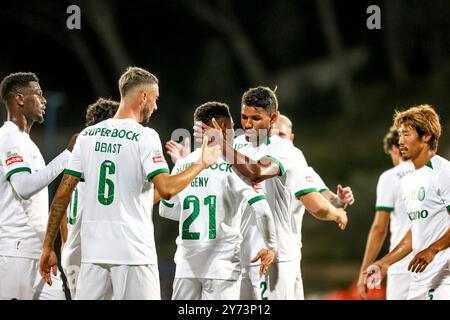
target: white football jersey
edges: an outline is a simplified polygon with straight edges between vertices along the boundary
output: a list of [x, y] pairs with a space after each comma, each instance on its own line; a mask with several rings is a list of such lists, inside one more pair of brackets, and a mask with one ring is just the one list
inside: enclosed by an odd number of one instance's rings
[[[401, 195], [401, 182], [403, 178], [414, 171], [413, 163], [409, 162], [403, 162], [396, 166], [382, 173], [378, 181], [377, 188], [376, 211], [385, 211], [390, 212], [390, 244], [389, 251], [392, 251], [400, 242], [411, 227], [411, 223], [406, 212], [406, 207]], [[400, 261], [391, 266], [388, 271], [388, 274], [399, 274], [408, 272], [407, 268], [413, 257], [411, 253]]]
[[22, 130], [13, 122], [7, 121], [0, 129], [0, 226], [0, 256], [22, 257], [35, 259], [39, 259], [41, 251], [48, 219], [48, 191], [47, 186], [28, 200], [21, 199], [19, 195], [15, 192], [9, 180], [14, 173], [25, 172], [33, 173], [42, 169], [45, 167], [45, 162], [38, 148], [27, 133]]
[[[169, 218], [180, 221], [179, 228], [179, 235], [177, 239], [177, 249], [175, 257], [176, 267], [175, 278], [198, 278], [232, 280], [237, 280], [240, 276], [240, 246], [242, 239], [240, 230], [241, 214], [238, 209], [243, 199], [251, 205], [260, 201], [265, 201], [266, 197], [262, 192], [252, 187], [250, 183], [246, 182], [233, 171], [231, 164], [226, 163], [223, 158], [219, 158], [218, 162], [202, 172], [193, 180], [191, 184], [170, 201], [162, 201], [160, 205], [160, 215]], [[200, 158], [201, 149], [197, 149], [185, 158], [178, 161], [171, 174], [177, 174], [185, 170]], [[255, 249], [260, 250], [266, 246], [263, 241], [263, 245]], [[171, 211], [175, 210], [175, 214]]]
[[[450, 226], [450, 162], [442, 157], [436, 155], [424, 166], [408, 175], [402, 179], [402, 197], [406, 205], [406, 211], [412, 224], [413, 256], [427, 248], [443, 236]], [[422, 285], [450, 283], [450, 247], [437, 254], [433, 260], [422, 273], [412, 273], [412, 282], [416, 285]]]
[[84, 129], [78, 138], [66, 173], [79, 177], [83, 176], [85, 180], [85, 190], [83, 220], [81, 228], [82, 246], [82, 263], [136, 265], [157, 264], [152, 216], [154, 184], [150, 180], [159, 173], [170, 173], [163, 155], [159, 135], [152, 129], [144, 127], [132, 119], [109, 119]]
[[[274, 135], [268, 139], [265, 143], [257, 147], [248, 144], [239, 151], [253, 160], [259, 160], [265, 157], [272, 159], [280, 167], [280, 176], [266, 180], [261, 183], [263, 190], [266, 195], [273, 214], [277, 233], [278, 256], [277, 261], [291, 261], [300, 259], [300, 251], [298, 245], [298, 236], [293, 225], [295, 221], [292, 216], [292, 204], [296, 196], [309, 193], [317, 190], [314, 183], [311, 179], [307, 179], [309, 172], [307, 163], [301, 151], [297, 148], [289, 141]], [[256, 249], [262, 241], [260, 232], [256, 228], [251, 216], [247, 211], [247, 207], [243, 206], [244, 211], [241, 229], [244, 238], [242, 246], [242, 256], [243, 262], [248, 261], [247, 265], [251, 265], [250, 261], [257, 253]], [[244, 137], [241, 136], [235, 139], [235, 145], [239, 143], [243, 144]]]

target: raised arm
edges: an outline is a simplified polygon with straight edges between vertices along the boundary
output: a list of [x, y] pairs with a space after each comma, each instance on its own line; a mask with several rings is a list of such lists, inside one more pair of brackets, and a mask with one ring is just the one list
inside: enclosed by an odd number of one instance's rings
[[183, 172], [173, 176], [166, 173], [161, 173], [149, 178], [152, 180], [161, 198], [165, 200], [169, 200], [187, 187], [198, 174], [203, 170], [216, 163], [221, 152], [220, 145], [208, 146], [208, 140], [206, 136], [203, 141], [202, 152], [199, 160]]
[[309, 212], [315, 217], [320, 220], [328, 221], [332, 221], [336, 222], [341, 230], [345, 230], [348, 220], [346, 213], [343, 209], [335, 207], [328, 202], [320, 193], [316, 192], [311, 192], [304, 195], [297, 193], [296, 195], [299, 200], [303, 202], [307, 211]]

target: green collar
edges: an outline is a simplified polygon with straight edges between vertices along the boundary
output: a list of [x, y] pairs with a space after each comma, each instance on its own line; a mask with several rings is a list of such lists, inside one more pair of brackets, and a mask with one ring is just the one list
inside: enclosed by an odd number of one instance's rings
[[433, 168], [431, 160], [427, 162], [426, 166], [432, 169], [433, 169]]
[[268, 146], [269, 145], [271, 144], [270, 138], [267, 138], [264, 144]]

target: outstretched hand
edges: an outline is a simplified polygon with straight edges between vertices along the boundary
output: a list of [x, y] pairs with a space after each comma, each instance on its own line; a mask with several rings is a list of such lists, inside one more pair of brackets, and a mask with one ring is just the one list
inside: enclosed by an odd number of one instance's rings
[[200, 159], [199, 160], [200, 164], [201, 164], [206, 168], [214, 164], [218, 161], [218, 159], [221, 154], [221, 147], [218, 145], [208, 146], [209, 140], [206, 136], [203, 138], [203, 142], [201, 150], [202, 150]]
[[353, 205], [355, 201], [354, 196], [350, 187], [348, 186], [344, 188], [343, 188], [341, 184], [339, 184], [337, 190], [337, 195], [341, 204], [345, 205]]
[[183, 142], [183, 144], [177, 143], [176, 141], [172, 140], [168, 141], [165, 146], [167, 152], [171, 158], [173, 162], [174, 163], [175, 163], [179, 160], [187, 156], [191, 151], [191, 147], [190, 138], [186, 137]]

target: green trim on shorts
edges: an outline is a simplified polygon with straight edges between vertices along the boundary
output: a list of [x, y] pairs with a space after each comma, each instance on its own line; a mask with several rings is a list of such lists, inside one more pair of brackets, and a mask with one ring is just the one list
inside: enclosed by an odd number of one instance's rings
[[6, 175], [6, 180], [9, 181], [10, 181], [11, 176], [17, 173], [24, 172], [26, 172], [31, 173], [31, 169], [27, 167], [21, 167], [23, 168], [18, 168], [11, 171], [7, 174]]
[[166, 173], [170, 174], [169, 170], [164, 168], [163, 169], [159, 169], [154, 171], [151, 173], [147, 175], [147, 180], [149, 181], [157, 175], [162, 173]]
[[321, 189], [317, 192], [322, 193], [326, 191], [330, 191], [329, 190], [328, 188], [323, 188], [325, 189]]

